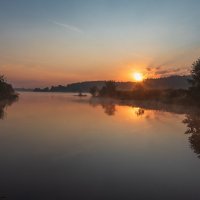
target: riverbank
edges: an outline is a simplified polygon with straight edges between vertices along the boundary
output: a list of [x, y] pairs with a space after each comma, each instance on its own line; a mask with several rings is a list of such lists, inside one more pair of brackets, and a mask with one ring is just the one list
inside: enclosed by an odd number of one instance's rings
[[178, 105], [189, 106], [191, 105], [200, 106], [199, 101], [197, 101], [190, 96], [189, 90], [179, 89], [176, 90], [172, 89], [161, 90], [153, 89], [149, 89], [139, 88], [132, 91], [117, 91], [117, 90], [111, 93], [106, 93], [98, 92], [100, 93], [94, 97], [97, 98], [111, 98], [119, 101], [123, 101], [128, 102], [126, 101], [147, 102], [155, 102], [164, 104], [169, 105], [169, 104], [174, 105]]

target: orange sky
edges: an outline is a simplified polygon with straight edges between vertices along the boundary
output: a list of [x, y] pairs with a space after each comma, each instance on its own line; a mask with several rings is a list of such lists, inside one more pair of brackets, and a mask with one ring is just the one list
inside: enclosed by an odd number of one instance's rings
[[[181, 67], [177, 67], [169, 65], [155, 64], [153, 63], [151, 67], [151, 59], [146, 59], [142, 60], [134, 61], [125, 60], [123, 61], [117, 58], [110, 62], [107, 60], [108, 64], [105, 62], [98, 61], [93, 63], [90, 61], [94, 59], [93, 57], [86, 62], [82, 64], [82, 59], [79, 60], [80, 63], [75, 62], [71, 62], [70, 65], [67, 60], [65, 64], [55, 64], [53, 65], [49, 63], [40, 64], [36, 62], [34, 63], [22, 62], [20, 65], [20, 62], [8, 64], [1, 65], [1, 73], [5, 75], [8, 81], [12, 83], [16, 87], [42, 87], [61, 84], [65, 85], [72, 82], [92, 80], [105, 80], [128, 81], [133, 81], [133, 76], [131, 75], [135, 72], [139, 72], [143, 74], [145, 78], [154, 78], [172, 75], [176, 74], [183, 75], [189, 73], [189, 67], [193, 61], [187, 58], [188, 60], [184, 62], [189, 64], [182, 64], [179, 60], [177, 66], [183, 66]], [[87, 67], [87, 63], [91, 63]], [[66, 67], [69, 65], [73, 67]], [[96, 59], [99, 60], [98, 56]], [[81, 65], [85, 65], [84, 67]]]
[[44, 0], [43, 2], [36, 0], [31, 2], [29, 1], [20, 0], [17, 2], [0, 1], [0, 74], [4, 74], [9, 82], [16, 87], [34, 88], [35, 87], [43, 87], [60, 84], [65, 85], [72, 82], [92, 80], [102, 80], [133, 81], [132, 72], [142, 72], [145, 78], [152, 78], [172, 75], [176, 74], [181, 75], [188, 74], [190, 66], [200, 56], [200, 45], [199, 40], [200, 28], [200, 23], [198, 19], [199, 14], [198, 3], [184, 2], [173, 1], [161, 2], [151, 0], [147, 2], [137, 1], [93, 1], [87, 0], [83, 2], [79, 0], [57, 2]]

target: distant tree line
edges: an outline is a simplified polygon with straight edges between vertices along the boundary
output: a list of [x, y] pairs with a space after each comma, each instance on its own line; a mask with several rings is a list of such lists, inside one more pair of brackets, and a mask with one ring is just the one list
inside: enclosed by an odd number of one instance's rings
[[[32, 91], [37, 92], [77, 92], [75, 93], [84, 92], [91, 92], [91, 88], [97, 88], [95, 89], [100, 90], [105, 86], [106, 82], [107, 81], [84, 81], [86, 82], [71, 83], [73, 84], [53, 86], [42, 88], [36, 88]], [[189, 86], [187, 79], [188, 81], [189, 76], [172, 76], [168, 77], [153, 79], [149, 79], [145, 80], [145, 88], [158, 89], [164, 90], [169, 88], [174, 89], [187, 89]], [[117, 88], [117, 90], [126, 91], [132, 91], [135, 87], [137, 84], [133, 82], [129, 81], [130, 82], [115, 82], [115, 84]]]
[[65, 86], [61, 85], [55, 86], [51, 86], [49, 89], [48, 87], [44, 88], [36, 88], [32, 91], [37, 92], [89, 92], [90, 88], [98, 85], [99, 88], [102, 88], [104, 86], [105, 82], [106, 81], [89, 81], [87, 82], [82, 82], [69, 84]]

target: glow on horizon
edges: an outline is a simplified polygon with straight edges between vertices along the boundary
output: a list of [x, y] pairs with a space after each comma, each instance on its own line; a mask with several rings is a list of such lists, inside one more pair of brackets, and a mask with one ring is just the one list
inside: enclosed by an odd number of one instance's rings
[[199, 11], [200, 1], [193, 0], [181, 2], [181, 7], [179, 0], [159, 1], [152, 0], [146, 1], [107, 0], [103, 1], [86, 0], [66, 1], [41, 0], [30, 1], [21, 0], [17, 1], [0, 1], [0, 44], [0, 74], [4, 74], [11, 83], [16, 87], [43, 87], [60, 84], [65, 85], [73, 82], [102, 80], [133, 81], [132, 70], [142, 73], [145, 78], [152, 78], [173, 75], [186, 75], [190, 66], [200, 56], [200, 47], [199, 38], [200, 30]]
[[142, 73], [138, 72], [135, 72], [132, 74], [134, 81], [139, 82], [143, 81], [144, 79], [144, 77]]

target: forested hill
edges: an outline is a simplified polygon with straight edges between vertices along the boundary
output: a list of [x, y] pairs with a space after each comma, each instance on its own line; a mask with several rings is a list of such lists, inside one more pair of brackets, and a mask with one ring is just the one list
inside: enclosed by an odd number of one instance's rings
[[[186, 89], [189, 87], [188, 80], [191, 77], [187, 76], [172, 76], [168, 77], [155, 79], [149, 79], [145, 80], [143, 84], [146, 86], [144, 87], [155, 89], [170, 89], [168, 88], [175, 89]], [[96, 86], [100, 89], [104, 86], [105, 82], [106, 81], [85, 81], [87, 82], [82, 82], [69, 84], [65, 86], [61, 85], [43, 88], [36, 88], [32, 91], [39, 92], [89, 92], [90, 88], [94, 86]], [[116, 82], [118, 90], [131, 90], [134, 88], [135, 84], [134, 82]]]
[[156, 79], [147, 79], [145, 82], [146, 85], [151, 88], [158, 89], [169, 89], [167, 88], [176, 89], [187, 89], [189, 86], [188, 79], [192, 78], [189, 76], [171, 76], [169, 77], [162, 78]]

